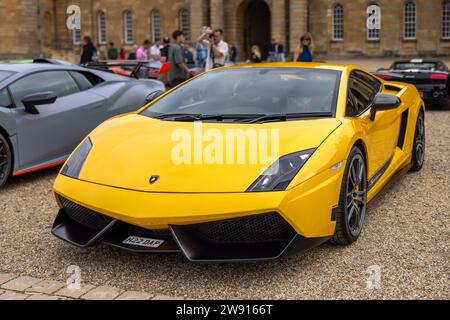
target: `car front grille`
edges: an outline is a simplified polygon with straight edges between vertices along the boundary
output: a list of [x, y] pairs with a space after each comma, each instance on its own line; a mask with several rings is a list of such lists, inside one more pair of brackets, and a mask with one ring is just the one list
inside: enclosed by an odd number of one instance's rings
[[106, 227], [113, 219], [111, 218], [77, 204], [61, 196], [58, 196], [61, 203], [65, 212], [69, 217], [69, 218], [82, 225], [88, 228], [96, 230], [100, 230]]
[[192, 225], [183, 226], [184, 231], [196, 236], [201, 239], [210, 242], [227, 244], [240, 243], [282, 242], [291, 240], [296, 233], [290, 225], [277, 213], [270, 213], [266, 214], [258, 215], [235, 219], [204, 223]]

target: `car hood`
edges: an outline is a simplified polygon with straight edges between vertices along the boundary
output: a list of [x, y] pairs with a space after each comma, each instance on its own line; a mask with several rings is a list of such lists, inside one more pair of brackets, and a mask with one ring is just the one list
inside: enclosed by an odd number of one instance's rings
[[280, 156], [317, 147], [342, 123], [335, 118], [266, 123], [262, 124], [242, 124], [162, 121], [135, 114], [131, 114], [109, 120], [97, 128], [90, 136], [93, 146], [80, 174], [79, 178], [84, 181], [116, 187], [146, 192], [204, 193], [223, 192], [243, 192]]

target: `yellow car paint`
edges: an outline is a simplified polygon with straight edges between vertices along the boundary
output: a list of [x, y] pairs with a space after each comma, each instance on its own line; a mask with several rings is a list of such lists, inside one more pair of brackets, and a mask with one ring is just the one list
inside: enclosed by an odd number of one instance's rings
[[[420, 109], [424, 109], [423, 101], [414, 86], [401, 83], [392, 83], [379, 79], [383, 86], [382, 92], [399, 96], [403, 103], [398, 109], [377, 112], [375, 120], [371, 120], [371, 109], [358, 117], [346, 117], [347, 83], [352, 70], [363, 70], [355, 66], [315, 63], [273, 63], [228, 67], [233, 68], [275, 67], [298, 68], [318, 68], [342, 71], [335, 118], [267, 123], [258, 125], [236, 124], [204, 123], [203, 128], [214, 128], [223, 133], [226, 128], [246, 129], [252, 126], [280, 130], [280, 156], [312, 148], [318, 148], [289, 185], [286, 191], [254, 193], [244, 192], [264, 170], [260, 165], [174, 165], [169, 156], [173, 145], [170, 134], [179, 127], [193, 133], [193, 123], [183, 123], [157, 120], [139, 116], [140, 112], [151, 107], [151, 103], [135, 113], [113, 118], [101, 125], [89, 135], [93, 148], [83, 167], [79, 179], [70, 178], [60, 174], [55, 181], [54, 192], [90, 209], [125, 222], [148, 229], [161, 229], [173, 225], [181, 225], [220, 220], [276, 211], [303, 237], [325, 237], [333, 235], [336, 223], [332, 218], [332, 208], [338, 205], [343, 174], [348, 155], [355, 143], [363, 147], [366, 158], [369, 180], [383, 164], [390, 163], [386, 171], [368, 193], [368, 201], [372, 200], [396, 173], [408, 167], [411, 162], [411, 154], [416, 120]], [[407, 130], [403, 150], [397, 147], [401, 117], [405, 109], [409, 109]], [[148, 184], [149, 177], [155, 174], [162, 176], [156, 185]], [[343, 163], [336, 169], [331, 167]]]

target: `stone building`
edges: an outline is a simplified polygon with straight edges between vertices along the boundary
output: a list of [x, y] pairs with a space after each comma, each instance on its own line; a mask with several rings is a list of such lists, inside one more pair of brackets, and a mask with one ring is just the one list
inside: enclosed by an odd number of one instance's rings
[[[427, 55], [450, 55], [450, 0], [0, 0], [0, 58], [20, 58], [37, 56], [41, 54], [75, 61], [80, 49], [79, 40], [82, 35], [90, 35], [104, 51], [108, 42], [112, 42], [128, 51], [136, 44], [171, 34], [174, 29], [183, 29], [188, 35], [193, 43], [204, 25], [225, 29], [226, 41], [239, 47], [242, 59], [251, 45], [256, 44], [262, 46], [268, 43], [272, 37], [283, 43], [287, 52], [292, 52], [299, 42], [300, 35], [309, 30], [314, 36], [316, 55], [354, 55], [375, 56], [398, 55], [408, 56]], [[81, 31], [69, 31], [66, 25], [68, 5], [77, 4], [81, 9]], [[380, 29], [367, 28], [368, 6], [379, 6]]]

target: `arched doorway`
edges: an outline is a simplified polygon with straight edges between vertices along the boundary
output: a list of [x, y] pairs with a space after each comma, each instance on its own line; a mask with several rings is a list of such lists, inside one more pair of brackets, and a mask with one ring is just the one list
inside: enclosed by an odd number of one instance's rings
[[264, 47], [270, 43], [271, 37], [271, 16], [270, 9], [267, 3], [263, 0], [251, 0], [245, 9], [244, 20], [244, 45], [247, 58], [250, 54], [250, 50], [253, 45], [259, 45], [264, 57]]

